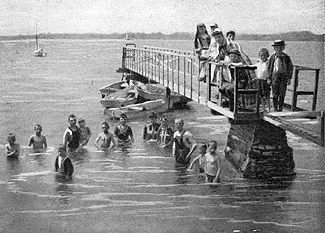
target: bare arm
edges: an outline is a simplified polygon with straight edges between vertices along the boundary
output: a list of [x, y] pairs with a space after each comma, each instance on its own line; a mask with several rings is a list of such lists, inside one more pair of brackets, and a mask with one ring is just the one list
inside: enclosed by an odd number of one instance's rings
[[115, 138], [114, 140], [114, 136], [112, 133], [111, 138], [111, 144], [110, 149], [114, 148], [116, 145]]
[[198, 155], [198, 156], [194, 158], [189, 166], [189, 170], [190, 168], [191, 170], [194, 165], [199, 159], [201, 155]]
[[68, 132], [66, 132], [64, 139], [63, 146], [65, 149], [70, 139], [70, 133]]
[[94, 143], [96, 144], [94, 145], [98, 148], [96, 149], [101, 149], [99, 144], [98, 143], [100, 139], [101, 141], [101, 134], [99, 133]]
[[45, 150], [47, 147], [47, 141], [45, 135], [44, 137], [44, 141], [43, 142]]
[[33, 143], [33, 136], [31, 136], [29, 140], [28, 146], [31, 146]]
[[216, 176], [213, 181], [215, 183], [220, 183], [220, 179], [221, 167], [221, 163], [219, 155], [218, 155], [215, 161], [214, 160], [214, 165], [215, 163], [218, 167], [218, 169], [216, 175]]

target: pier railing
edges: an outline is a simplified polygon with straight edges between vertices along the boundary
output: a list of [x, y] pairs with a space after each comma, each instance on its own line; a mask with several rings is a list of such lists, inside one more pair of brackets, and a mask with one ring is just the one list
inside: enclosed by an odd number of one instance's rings
[[[283, 128], [324, 146], [324, 112], [316, 111], [319, 76], [320, 69], [317, 69], [294, 65], [292, 84], [287, 88], [288, 94], [285, 102], [285, 106], [288, 111], [279, 113], [270, 113], [266, 115], [260, 112], [260, 100], [258, 90], [254, 85], [241, 89], [238, 84], [238, 71], [243, 70], [249, 74], [257, 67], [251, 66], [226, 66], [228, 65], [213, 62], [200, 61], [194, 52], [180, 50], [147, 46], [138, 49], [134, 43], [123, 47], [122, 67], [117, 72], [135, 73], [144, 77], [150, 82], [154, 82], [159, 83], [172, 90], [210, 108], [213, 111], [218, 112], [234, 120], [234, 122], [250, 121], [254, 121], [263, 119]], [[225, 97], [218, 89], [224, 85], [223, 81], [225, 76], [229, 75], [229, 69], [234, 69], [234, 73], [231, 82], [227, 84], [233, 84], [233, 109], [229, 107], [229, 103]], [[316, 130], [312, 130], [290, 123], [290, 118], [300, 118], [298, 117], [312, 118], [310, 119], [319, 118], [319, 126]], [[208, 67], [204, 83], [199, 78], [202, 67]], [[312, 99], [312, 101], [297, 101], [300, 97]], [[304, 75], [311, 72], [315, 72], [314, 80], [310, 79], [310, 75]], [[303, 107], [297, 105], [306, 102], [308, 103]], [[293, 111], [304, 111], [302, 112], [293, 114]], [[306, 88], [312, 88], [312, 90], [306, 90]], [[302, 74], [302, 71], [307, 71]]]
[[[214, 73], [222, 77], [228, 69], [228, 65], [211, 62], [207, 62], [210, 72], [213, 66], [215, 73], [207, 72], [207, 76], [205, 82], [199, 81], [200, 66], [200, 62], [193, 52], [171, 49], [152, 47], [147, 46], [140, 48], [127, 46], [123, 48], [124, 68], [148, 78], [149, 82], [156, 82], [161, 84], [168, 88], [197, 102], [203, 104], [224, 115], [235, 120], [256, 120], [262, 117], [259, 111], [259, 99], [257, 89], [240, 89], [238, 84], [237, 75], [238, 70], [252, 70], [256, 68], [249, 66], [231, 67], [236, 71], [233, 80], [233, 104], [234, 108], [230, 110], [229, 105], [217, 89], [223, 85], [221, 79], [217, 82], [212, 82]], [[245, 99], [251, 99], [246, 102]]]

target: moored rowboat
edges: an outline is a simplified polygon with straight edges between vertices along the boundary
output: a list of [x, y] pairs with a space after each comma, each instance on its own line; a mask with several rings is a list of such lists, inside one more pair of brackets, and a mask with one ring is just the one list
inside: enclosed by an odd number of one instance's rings
[[126, 114], [128, 118], [147, 117], [148, 112], [151, 111], [158, 113], [166, 112], [168, 109], [168, 103], [169, 102], [164, 99], [158, 99], [160, 100], [147, 101], [143, 103], [135, 104], [124, 107], [116, 108], [105, 109], [104, 111], [104, 115], [106, 115], [113, 119], [118, 118], [122, 112]]
[[121, 107], [129, 105], [134, 104], [137, 102], [137, 97], [138, 95], [137, 90], [131, 87], [132, 88], [126, 88], [115, 92], [105, 96], [104, 98], [100, 100], [100, 102], [104, 108], [112, 108]]

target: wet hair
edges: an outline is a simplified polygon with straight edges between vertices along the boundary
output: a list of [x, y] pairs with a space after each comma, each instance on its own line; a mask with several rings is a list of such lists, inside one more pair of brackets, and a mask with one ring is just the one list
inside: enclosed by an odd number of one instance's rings
[[183, 126], [184, 124], [184, 120], [181, 118], [175, 118], [175, 122], [178, 121], [182, 122]]
[[103, 121], [101, 125], [105, 125], [108, 129], [110, 128], [108, 122], [104, 121], [104, 123]]
[[70, 118], [74, 118], [73, 119], [77, 117], [73, 114], [71, 114], [70, 116], [69, 114], [68, 120], [70, 120]]
[[217, 148], [218, 145], [216, 140], [210, 140], [208, 144], [209, 148], [212, 144], [215, 144]]
[[263, 48], [260, 50], [258, 55], [260, 56], [261, 53], [266, 53], [267, 55], [267, 57], [269, 57], [269, 53], [268, 49], [264, 48]]
[[16, 141], [16, 138], [14, 134], [10, 133], [9, 134], [7, 138], [8, 143], [10, 141]]
[[65, 153], [66, 153], [66, 149], [63, 144], [59, 144], [58, 146], [58, 150], [57, 148], [58, 152], [63, 151]]
[[229, 31], [226, 33], [226, 37], [228, 37], [228, 35], [234, 35], [235, 37], [235, 34], [236, 36], [235, 31]]
[[79, 118], [78, 123], [86, 122], [85, 121], [85, 119], [83, 118]]
[[121, 113], [120, 116], [120, 118], [124, 118], [127, 119], [127, 115], [125, 113]]
[[40, 124], [36, 124], [34, 127], [34, 131], [35, 130], [37, 126], [38, 127], [42, 130], [42, 126]]

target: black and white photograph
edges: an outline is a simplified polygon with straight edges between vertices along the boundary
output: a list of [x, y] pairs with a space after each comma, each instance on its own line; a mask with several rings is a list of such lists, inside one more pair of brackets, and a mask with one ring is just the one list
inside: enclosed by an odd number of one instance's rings
[[325, 232], [325, 103], [324, 48], [325, 23], [324, 0], [160, 0], [0, 0], [0, 233], [254, 233], [290, 233]]

